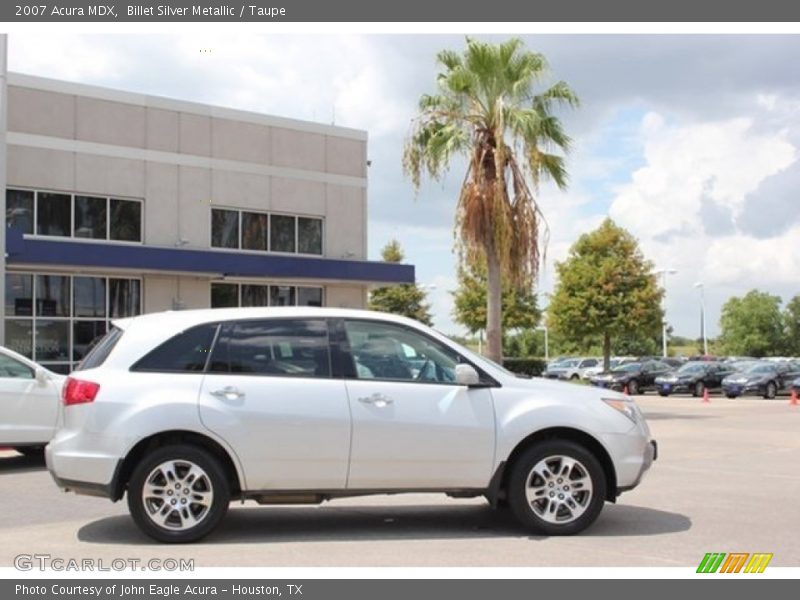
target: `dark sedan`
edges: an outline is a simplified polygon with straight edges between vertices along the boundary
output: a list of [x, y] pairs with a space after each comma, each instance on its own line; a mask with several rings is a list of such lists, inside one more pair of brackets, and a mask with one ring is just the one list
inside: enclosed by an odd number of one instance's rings
[[682, 366], [676, 371], [657, 377], [655, 382], [658, 393], [662, 396], [667, 396], [673, 393], [685, 392], [690, 393], [694, 396], [702, 396], [706, 389], [712, 390], [721, 388], [723, 379], [734, 372], [732, 368], [722, 363], [693, 361]]
[[744, 395], [759, 395], [769, 399], [775, 398], [779, 392], [786, 391], [790, 388], [793, 380], [800, 376], [800, 365], [791, 362], [779, 363], [761, 362], [751, 366], [746, 370], [734, 373], [725, 378], [722, 383], [723, 391], [727, 397], [732, 398]]
[[645, 392], [649, 389], [655, 389], [655, 379], [660, 376], [671, 371], [671, 367], [661, 361], [651, 360], [642, 362], [636, 362], [623, 365], [606, 373], [602, 373], [590, 379], [591, 385], [617, 390], [627, 390], [629, 394], [634, 395]]

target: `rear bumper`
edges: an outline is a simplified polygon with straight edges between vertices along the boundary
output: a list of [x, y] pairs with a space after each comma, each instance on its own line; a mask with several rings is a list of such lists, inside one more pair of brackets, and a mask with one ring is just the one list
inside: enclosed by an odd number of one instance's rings
[[117, 483], [122, 464], [122, 459], [114, 447], [119, 441], [93, 435], [84, 434], [77, 435], [63, 430], [45, 447], [45, 459], [47, 468], [57, 486], [65, 490], [87, 495], [106, 497], [115, 500], [119, 499], [116, 491]]

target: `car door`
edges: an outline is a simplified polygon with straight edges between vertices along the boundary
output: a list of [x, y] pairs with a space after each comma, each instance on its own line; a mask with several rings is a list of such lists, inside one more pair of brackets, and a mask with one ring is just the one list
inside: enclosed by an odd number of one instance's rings
[[37, 380], [34, 368], [4, 353], [0, 353], [0, 443], [12, 445], [17, 444], [46, 444], [53, 436], [57, 421], [59, 406], [59, 388], [51, 379]]
[[492, 387], [468, 387], [455, 384], [454, 369], [461, 358], [452, 348], [407, 325], [378, 321], [352, 319], [341, 323], [350, 361], [346, 384], [353, 424], [352, 443], [348, 489], [429, 489], [484, 488], [490, 480], [494, 458], [495, 432]]
[[344, 489], [346, 483], [350, 443], [351, 421], [344, 379], [333, 377], [327, 323], [324, 319], [299, 319], [293, 318], [238, 321], [222, 324], [202, 385], [199, 402], [201, 418], [205, 426], [227, 441], [243, 464], [248, 490]]

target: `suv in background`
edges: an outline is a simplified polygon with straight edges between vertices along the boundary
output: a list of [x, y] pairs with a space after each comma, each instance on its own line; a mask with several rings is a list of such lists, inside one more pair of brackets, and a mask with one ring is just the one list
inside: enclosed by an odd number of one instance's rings
[[586, 370], [596, 367], [602, 363], [602, 359], [592, 358], [576, 358], [572, 359], [565, 359], [549, 367], [543, 374], [545, 378], [577, 381], [583, 377]]
[[429, 491], [460, 497], [486, 496], [493, 506], [507, 505], [524, 527], [544, 535], [577, 534], [596, 520], [605, 502], [638, 485], [657, 453], [644, 418], [632, 399], [609, 391], [521, 378], [413, 320], [381, 313], [340, 309], [290, 307], [221, 309], [156, 313], [118, 321], [66, 382], [63, 391], [63, 425], [46, 449], [47, 466], [57, 484], [64, 489], [119, 500], [126, 494], [132, 519], [148, 535], [162, 542], [189, 542], [202, 538], [220, 524], [231, 500], [254, 500], [260, 504], [317, 503], [334, 498], [372, 494]]

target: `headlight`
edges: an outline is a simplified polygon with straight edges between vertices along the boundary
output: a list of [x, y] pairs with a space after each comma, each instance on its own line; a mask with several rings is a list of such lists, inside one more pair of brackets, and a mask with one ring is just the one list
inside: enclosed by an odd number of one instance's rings
[[634, 423], [637, 423], [637, 412], [635, 404], [632, 400], [610, 399], [603, 398], [603, 400], [606, 404], [624, 415]]

